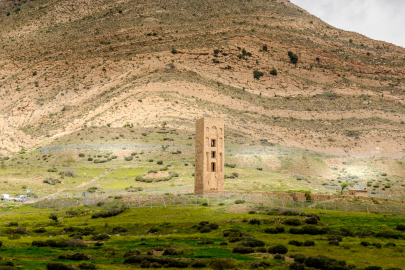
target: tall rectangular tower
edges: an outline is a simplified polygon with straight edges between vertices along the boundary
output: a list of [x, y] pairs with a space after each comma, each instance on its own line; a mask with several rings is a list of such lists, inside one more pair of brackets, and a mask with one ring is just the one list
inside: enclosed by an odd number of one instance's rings
[[195, 195], [203, 195], [212, 190], [224, 191], [224, 119], [220, 118], [203, 118], [196, 121], [195, 161], [195, 187], [194, 191]]

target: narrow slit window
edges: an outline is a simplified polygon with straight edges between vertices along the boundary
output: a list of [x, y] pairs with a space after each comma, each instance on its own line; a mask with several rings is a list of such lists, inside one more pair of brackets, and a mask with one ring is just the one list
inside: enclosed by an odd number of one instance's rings
[[212, 172], [215, 172], [216, 170], [216, 164], [214, 163], [213, 162], [211, 168], [212, 166]]
[[216, 158], [216, 152], [214, 151], [212, 151], [212, 155], [211, 156], [212, 158]]
[[211, 140], [211, 147], [215, 147], [216, 145], [216, 140]]

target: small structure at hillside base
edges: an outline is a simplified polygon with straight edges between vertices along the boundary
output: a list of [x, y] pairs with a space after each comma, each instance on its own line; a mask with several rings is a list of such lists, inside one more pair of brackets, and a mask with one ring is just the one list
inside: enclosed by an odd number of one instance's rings
[[357, 185], [355, 185], [354, 189], [350, 189], [349, 191], [349, 195], [355, 196], [368, 197], [368, 193], [367, 188]]
[[211, 192], [224, 191], [224, 119], [220, 118], [203, 118], [196, 121], [195, 160], [195, 182], [194, 195], [203, 195]]

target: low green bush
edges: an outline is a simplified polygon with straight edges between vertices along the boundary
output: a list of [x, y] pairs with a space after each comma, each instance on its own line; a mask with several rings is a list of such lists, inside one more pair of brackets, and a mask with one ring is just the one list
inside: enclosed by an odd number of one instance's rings
[[268, 253], [273, 254], [286, 254], [288, 252], [288, 248], [283, 245], [276, 245], [274, 246], [269, 248]]
[[48, 262], [46, 265], [47, 270], [72, 270], [77, 269], [74, 266], [66, 264], [64, 264], [60, 262]]
[[122, 208], [118, 209], [113, 209], [106, 211], [104, 211], [92, 214], [91, 218], [95, 219], [98, 218], [106, 218], [119, 215], [125, 211], [125, 208]]

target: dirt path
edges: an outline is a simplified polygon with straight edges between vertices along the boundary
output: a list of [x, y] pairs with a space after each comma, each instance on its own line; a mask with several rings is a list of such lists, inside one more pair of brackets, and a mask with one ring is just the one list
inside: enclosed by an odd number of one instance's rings
[[[88, 182], [84, 182], [76, 187], [75, 189], [78, 189], [90, 184], [92, 184], [98, 180], [102, 177], [106, 176], [111, 171], [109, 170], [105, 170], [105, 172], [100, 175], [95, 177], [91, 180]], [[51, 197], [59, 194], [63, 192], [66, 189], [58, 189], [57, 192], [54, 193], [46, 196], [40, 199], [46, 199], [51, 198]]]

